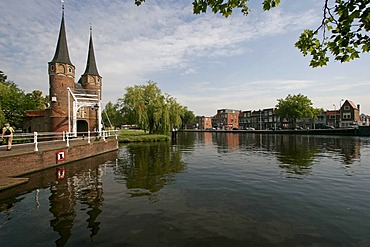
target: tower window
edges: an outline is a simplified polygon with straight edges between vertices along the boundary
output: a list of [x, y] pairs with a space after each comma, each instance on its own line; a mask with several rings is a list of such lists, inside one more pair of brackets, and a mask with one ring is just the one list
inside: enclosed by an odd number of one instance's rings
[[50, 70], [53, 71], [54, 71], [55, 68], [54, 65], [51, 65]]
[[69, 73], [72, 73], [72, 68], [70, 66], [68, 70], [69, 70]]

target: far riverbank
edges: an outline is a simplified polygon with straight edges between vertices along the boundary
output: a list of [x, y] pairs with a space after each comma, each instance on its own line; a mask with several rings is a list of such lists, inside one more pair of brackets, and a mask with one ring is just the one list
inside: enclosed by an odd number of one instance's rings
[[306, 129], [300, 130], [302, 129], [292, 130], [288, 129], [284, 130], [193, 130], [195, 129], [187, 130], [178, 130], [184, 132], [207, 132], [226, 133], [224, 132], [231, 133], [246, 133], [269, 134], [288, 134], [311, 135], [326, 135], [349, 136], [366, 136], [370, 137], [370, 126], [359, 126], [359, 128], [346, 128], [324, 129]]

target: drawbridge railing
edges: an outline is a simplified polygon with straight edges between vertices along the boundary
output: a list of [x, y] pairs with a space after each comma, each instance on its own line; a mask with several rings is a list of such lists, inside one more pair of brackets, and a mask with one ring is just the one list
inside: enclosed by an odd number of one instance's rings
[[[118, 130], [104, 130], [100, 132], [96, 131], [90, 132], [91, 131], [83, 132], [77, 132], [77, 138], [75, 134], [76, 133], [63, 131], [64, 132], [44, 132], [22, 133], [15, 133], [13, 136], [13, 146], [29, 145], [33, 142], [34, 151], [38, 151], [38, 144], [41, 143], [60, 141], [64, 142], [66, 147], [70, 147], [70, 141], [75, 140], [85, 141], [90, 144], [93, 141], [97, 140], [101, 140], [105, 141], [109, 138], [113, 138], [118, 139]], [[5, 134], [3, 138], [7, 137]]]

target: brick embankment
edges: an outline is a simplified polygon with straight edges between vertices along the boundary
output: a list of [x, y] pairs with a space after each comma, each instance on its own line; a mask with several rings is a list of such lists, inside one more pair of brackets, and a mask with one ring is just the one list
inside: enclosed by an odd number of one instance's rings
[[[69, 147], [67, 147], [65, 141], [60, 141], [40, 142], [38, 145], [38, 151], [34, 151], [35, 147], [34, 144], [23, 144], [13, 145], [12, 150], [7, 152], [5, 145], [0, 146], [0, 191], [23, 183], [27, 182], [29, 178], [21, 177], [20, 176], [52, 167], [79, 160], [116, 150], [118, 149], [118, 140], [112, 137], [105, 140], [91, 140], [90, 145], [87, 140], [77, 139], [72, 139], [69, 143]], [[60, 158], [61, 156], [56, 155], [61, 152], [64, 158]]]

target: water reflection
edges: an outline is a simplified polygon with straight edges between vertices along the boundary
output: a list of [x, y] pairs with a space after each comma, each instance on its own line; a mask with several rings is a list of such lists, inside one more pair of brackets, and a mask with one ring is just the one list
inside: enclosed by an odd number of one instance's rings
[[[278, 165], [288, 173], [294, 174], [305, 175], [309, 174], [311, 167], [316, 157], [328, 157], [332, 159], [340, 159], [346, 168], [360, 158], [361, 138], [355, 137], [316, 136], [304, 135], [288, 135], [268, 134], [246, 133], [219, 133], [215, 132], [180, 133], [180, 138], [186, 138], [188, 146], [192, 146], [191, 142], [200, 141], [207, 145], [212, 144], [216, 147], [219, 153], [227, 153], [239, 151], [243, 152], [254, 151], [268, 154], [275, 153], [277, 160], [281, 163]], [[364, 142], [366, 145], [366, 138]]]
[[[368, 209], [370, 195], [368, 190], [370, 178], [368, 165], [370, 145], [369, 139], [345, 137], [319, 137], [296, 135], [272, 135], [224, 133], [179, 133], [178, 142], [174, 145], [167, 143], [126, 144], [121, 146], [118, 153], [108, 154], [66, 165], [66, 176], [58, 180], [55, 168], [33, 174], [28, 183], [7, 191], [0, 193], [0, 246], [53, 246], [104, 246], [108, 243], [113, 246], [313, 246], [360, 246], [360, 240], [368, 247], [368, 223], [362, 219], [370, 217]], [[355, 171], [354, 176], [343, 176], [343, 164]], [[14, 232], [20, 232], [21, 237], [13, 238]], [[281, 173], [289, 177], [310, 179], [286, 179]]]
[[120, 177], [124, 177], [126, 181], [126, 186], [129, 190], [129, 192], [133, 197], [138, 196], [149, 195], [149, 196], [158, 191], [173, 180], [176, 173], [184, 172], [185, 167], [181, 159], [182, 159], [181, 151], [174, 146], [171, 146], [170, 143], [161, 142], [159, 143], [129, 144], [126, 148], [127, 152], [119, 160], [119, 165], [116, 170], [116, 174]]
[[276, 143], [276, 156], [280, 163], [279, 167], [285, 169], [287, 173], [301, 175], [307, 175], [310, 173], [314, 158], [318, 151], [313, 139], [308, 136], [298, 136], [286, 135], [279, 138], [279, 143]]
[[117, 152], [112, 152], [68, 164], [64, 167], [66, 174], [64, 178], [60, 179], [57, 175], [57, 168], [49, 169], [29, 175], [29, 182], [25, 184], [1, 193], [0, 211], [11, 211], [15, 204], [23, 200], [25, 197], [16, 196], [31, 191], [35, 191], [35, 197], [36, 207], [40, 207], [40, 202], [39, 193], [40, 189], [45, 189], [49, 188], [51, 194], [48, 198], [49, 204], [49, 211], [52, 215], [50, 222], [52, 229], [59, 234], [59, 238], [55, 242], [57, 246], [65, 246], [72, 234], [71, 232], [78, 214], [76, 205], [80, 204], [84, 205], [83, 210], [86, 214], [87, 229], [89, 229], [91, 238], [97, 234], [100, 228], [100, 222], [96, 219], [102, 211], [101, 207], [104, 200], [103, 196], [102, 181], [103, 171], [100, 165], [106, 162], [110, 162], [117, 159]]

